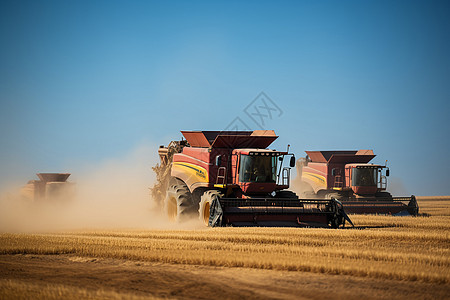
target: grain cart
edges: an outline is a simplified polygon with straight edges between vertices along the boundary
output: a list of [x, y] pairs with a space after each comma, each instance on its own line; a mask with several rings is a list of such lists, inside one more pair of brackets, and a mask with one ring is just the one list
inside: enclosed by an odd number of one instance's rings
[[350, 220], [344, 211], [341, 203], [333, 199], [299, 199], [296, 194], [288, 190], [290, 182], [290, 167], [283, 167], [283, 162], [286, 157], [290, 157], [290, 166], [295, 167], [295, 157], [291, 152], [266, 149], [270, 144], [278, 138], [272, 130], [258, 130], [254, 131], [181, 131], [185, 139], [170, 142], [167, 147], [161, 146], [158, 151], [160, 158], [160, 164], [153, 168], [157, 176], [157, 182], [152, 189], [152, 197], [163, 209], [168, 218], [173, 221], [182, 221], [196, 216], [207, 226], [224, 226], [228, 225], [243, 226], [330, 226], [336, 228]]
[[389, 176], [389, 170], [388, 166], [368, 164], [375, 156], [372, 150], [353, 151], [305, 151], [308, 155], [304, 158], [300, 158], [297, 162], [297, 176], [300, 180], [295, 183], [300, 183], [300, 189], [305, 197], [315, 196], [322, 199], [334, 198], [342, 202], [347, 213], [380, 214], [403, 214], [418, 215], [418, 206], [415, 196], [407, 197], [393, 197], [390, 193], [386, 192], [387, 182], [387, 176]]
[[72, 174], [66, 173], [36, 173], [40, 180], [30, 180], [21, 190], [21, 194], [24, 199], [30, 202], [42, 203], [70, 201], [74, 197], [75, 193], [75, 187], [74, 183], [67, 182], [68, 177]]

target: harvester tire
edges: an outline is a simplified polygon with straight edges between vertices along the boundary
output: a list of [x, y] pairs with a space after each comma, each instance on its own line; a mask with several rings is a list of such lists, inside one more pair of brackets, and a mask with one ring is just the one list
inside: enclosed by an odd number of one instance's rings
[[182, 182], [179, 181], [174, 184], [169, 185], [164, 203], [164, 211], [167, 216], [169, 221], [178, 223], [183, 222], [194, 217], [195, 216], [196, 208], [193, 202], [192, 195], [187, 186]]
[[199, 206], [199, 218], [202, 223], [206, 226], [209, 226], [210, 212], [211, 205], [214, 199], [215, 199], [223, 197], [223, 195], [220, 191], [216, 190], [209, 190], [204, 192], [201, 198]]

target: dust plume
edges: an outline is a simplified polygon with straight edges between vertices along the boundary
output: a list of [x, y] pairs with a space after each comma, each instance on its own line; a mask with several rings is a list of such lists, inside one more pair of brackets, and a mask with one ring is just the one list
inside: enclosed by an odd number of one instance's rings
[[169, 223], [161, 211], [156, 208], [151, 199], [149, 189], [153, 184], [155, 177], [151, 167], [157, 163], [158, 158], [156, 147], [145, 145], [137, 148], [122, 158], [111, 159], [88, 167], [75, 167], [70, 170], [72, 174], [68, 181], [73, 182], [75, 189], [74, 197], [70, 199], [59, 199], [50, 202], [44, 201], [39, 202], [25, 201], [20, 195], [20, 188], [16, 188], [0, 198], [0, 232], [52, 231], [66, 229], [78, 229], [143, 228], [169, 229], [167, 228], [190, 229], [197, 228], [200, 224], [196, 220], [187, 224], [177, 225]]
[[305, 158], [301, 157], [296, 162], [295, 170], [294, 168], [291, 173], [292, 179], [290, 183], [290, 190], [291, 190], [297, 194], [300, 198], [309, 198], [307, 199], [319, 198], [314, 192], [311, 186], [303, 181], [302, 180], [302, 175]]
[[401, 178], [395, 177], [391, 177], [388, 182], [387, 190], [393, 195], [396, 196], [408, 196], [409, 194]]

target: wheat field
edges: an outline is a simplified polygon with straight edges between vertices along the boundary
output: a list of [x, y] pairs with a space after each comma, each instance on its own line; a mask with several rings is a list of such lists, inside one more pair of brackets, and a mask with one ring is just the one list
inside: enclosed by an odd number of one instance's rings
[[[357, 227], [336, 230], [309, 228], [207, 228], [199, 230], [81, 230], [40, 234], [20, 234], [4, 233], [0, 234], [0, 255], [67, 255], [77, 257], [89, 257], [132, 261], [237, 268], [244, 268], [345, 275], [354, 277], [419, 282], [449, 286], [450, 279], [450, 201], [438, 201], [424, 200], [419, 202], [423, 215], [418, 217], [373, 216], [357, 215], [350, 216]], [[18, 282], [8, 282], [5, 286], [21, 288]]]

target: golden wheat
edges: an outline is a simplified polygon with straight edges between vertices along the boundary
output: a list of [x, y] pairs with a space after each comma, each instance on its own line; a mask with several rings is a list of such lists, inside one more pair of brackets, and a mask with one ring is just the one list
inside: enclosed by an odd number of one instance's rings
[[41, 284], [25, 282], [17, 280], [0, 280], [0, 298], [5, 299], [22, 299], [26, 300], [31, 299], [39, 300], [66, 299], [106, 299], [120, 299], [141, 300], [164, 299], [150, 296], [143, 297], [128, 293], [121, 293], [113, 291], [97, 290], [90, 290], [82, 288], [58, 284]]
[[15, 234], [5, 233], [0, 235], [0, 254], [66, 254], [102, 258], [112, 258], [144, 261], [215, 266], [238, 267], [299, 271], [371, 277], [440, 283], [450, 283], [450, 216], [408, 217], [355, 215], [351, 216], [358, 227], [337, 230], [304, 228], [212, 228], [201, 230], [117, 230], [77, 231], [47, 234]]

